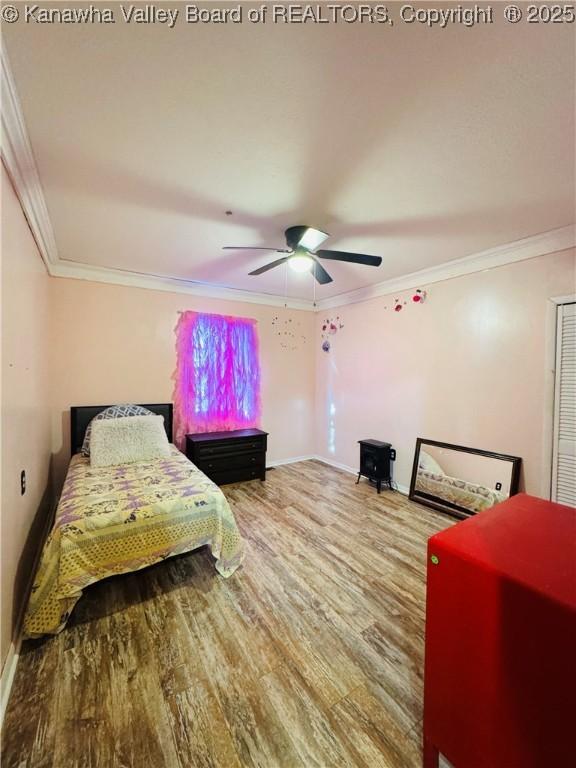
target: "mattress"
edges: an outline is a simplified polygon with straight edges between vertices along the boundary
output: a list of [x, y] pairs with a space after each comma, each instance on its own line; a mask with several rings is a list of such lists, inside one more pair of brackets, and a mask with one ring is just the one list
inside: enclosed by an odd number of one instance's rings
[[84, 587], [106, 577], [141, 569], [169, 557], [208, 545], [214, 557], [216, 570], [224, 577], [231, 576], [243, 560], [243, 543], [232, 512], [222, 491], [172, 445], [169, 458], [103, 468], [91, 468], [90, 460], [78, 454], [72, 458], [58, 507], [53, 528], [45, 544], [32, 589], [24, 623], [24, 635], [29, 638], [61, 632]]

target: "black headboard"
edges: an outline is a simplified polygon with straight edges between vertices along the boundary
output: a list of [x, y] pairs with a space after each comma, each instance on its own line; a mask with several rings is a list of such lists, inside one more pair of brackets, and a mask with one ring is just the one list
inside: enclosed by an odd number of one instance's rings
[[[73, 455], [81, 450], [85, 432], [90, 422], [96, 415], [110, 406], [108, 405], [102, 405], [98, 406], [74, 406], [70, 408], [71, 418], [71, 455]], [[164, 416], [164, 425], [169, 442], [172, 442], [173, 414], [173, 407], [172, 403], [167, 403], [163, 404], [143, 404], [142, 406], [157, 415]]]

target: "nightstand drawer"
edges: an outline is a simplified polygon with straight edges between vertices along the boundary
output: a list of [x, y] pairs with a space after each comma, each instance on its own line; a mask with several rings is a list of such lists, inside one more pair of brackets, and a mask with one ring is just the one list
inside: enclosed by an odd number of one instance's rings
[[196, 446], [196, 454], [199, 459], [221, 456], [234, 453], [243, 452], [265, 451], [265, 438], [258, 438], [240, 439], [232, 441], [214, 441], [210, 443], [202, 444]]
[[265, 455], [262, 451], [258, 453], [243, 453], [221, 457], [208, 457], [198, 458], [197, 465], [199, 469], [209, 475], [215, 472], [224, 471], [240, 468], [253, 467], [259, 467], [265, 463]]
[[209, 475], [208, 475], [212, 481], [218, 485], [225, 485], [225, 484], [258, 479], [263, 480], [265, 476], [265, 471], [263, 467], [261, 468], [247, 468], [235, 469], [224, 471], [215, 472]]

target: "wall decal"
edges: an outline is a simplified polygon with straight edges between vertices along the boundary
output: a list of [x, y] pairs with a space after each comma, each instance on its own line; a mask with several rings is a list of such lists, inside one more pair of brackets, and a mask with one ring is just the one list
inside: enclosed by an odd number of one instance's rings
[[415, 293], [414, 293], [412, 297], [412, 301], [415, 303], [422, 303], [426, 300], [427, 293], [425, 290], [417, 289]]
[[345, 327], [341, 321], [339, 315], [334, 318], [330, 318], [325, 320], [322, 326], [322, 330], [321, 337], [323, 341], [322, 344], [322, 350], [326, 352], [330, 352], [331, 344], [329, 338]]
[[[424, 303], [428, 293], [422, 289], [416, 289], [411, 292], [409, 297], [399, 297], [394, 298], [391, 309], [398, 313], [405, 307], [410, 304], [420, 305]], [[383, 309], [387, 310], [389, 306], [385, 305]]]
[[282, 318], [276, 315], [271, 322], [274, 330], [274, 334], [278, 339], [282, 348], [288, 350], [293, 351], [302, 347], [307, 341], [300, 322], [292, 317]]

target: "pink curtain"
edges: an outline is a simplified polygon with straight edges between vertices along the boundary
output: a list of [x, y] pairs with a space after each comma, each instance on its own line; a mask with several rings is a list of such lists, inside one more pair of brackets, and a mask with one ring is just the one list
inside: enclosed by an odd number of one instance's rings
[[181, 312], [176, 328], [177, 367], [173, 377], [175, 382], [174, 395], [174, 442], [182, 451], [185, 446], [185, 434], [194, 432], [227, 431], [258, 426], [260, 418], [260, 372], [256, 323], [253, 319], [193, 312]]

